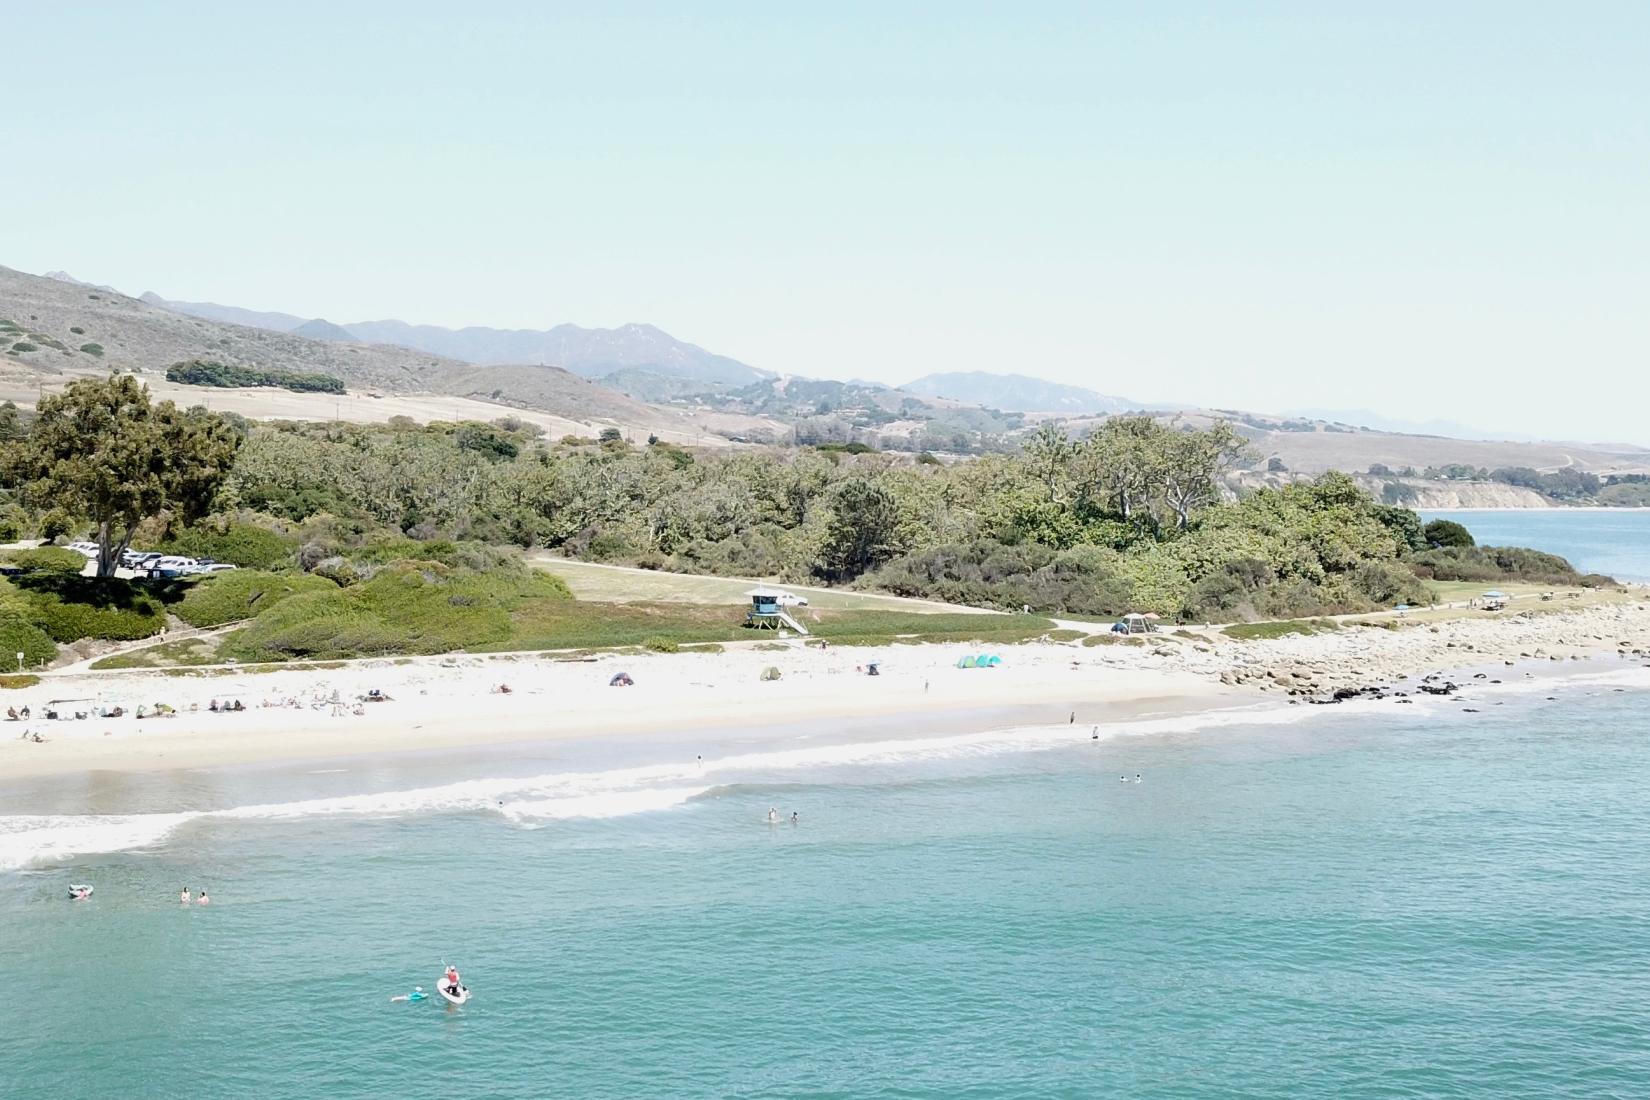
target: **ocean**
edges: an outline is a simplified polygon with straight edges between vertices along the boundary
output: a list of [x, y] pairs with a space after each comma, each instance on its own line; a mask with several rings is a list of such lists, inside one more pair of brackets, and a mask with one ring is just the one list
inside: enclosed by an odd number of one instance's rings
[[1650, 583], [1650, 509], [1585, 510], [1560, 508], [1421, 513], [1424, 520], [1451, 519], [1466, 525], [1480, 545], [1531, 547], [1565, 557], [1581, 571], [1603, 573], [1624, 581]]
[[[351, 1097], [453, 1094], [483, 1097], [1642, 1097], [1650, 1094], [1650, 669], [1611, 657], [1576, 677], [1471, 682], [1468, 697], [1256, 710], [1088, 728], [1062, 726], [919, 738], [885, 727], [707, 737], [689, 747], [671, 736], [292, 766], [83, 776], [0, 786], [0, 966], [14, 983], [0, 1010], [0, 1094], [9, 1097]], [[458, 964], [475, 996], [464, 1008], [390, 1002], [417, 984], [429, 991], [444, 963]], [[211, 891], [211, 907], [178, 905], [181, 888]], [[92, 900], [68, 901], [69, 882], [94, 883]]]
[[[1471, 715], [1456, 700], [1284, 710], [1143, 725], [1093, 742], [1085, 729], [789, 747], [710, 743], [699, 762], [635, 763], [664, 745], [628, 744], [624, 765], [481, 779], [503, 762], [429, 759], [324, 768], [91, 778], [39, 788], [33, 821], [0, 819], [15, 837], [74, 827], [52, 814], [73, 796], [131, 815], [66, 845], [115, 849], [33, 861], [0, 875], [0, 965], [13, 978], [0, 1057], [6, 1096], [379, 1096], [454, 1091], [477, 1096], [1650, 1096], [1650, 834], [1649, 671], [1614, 661], [1590, 678], [1477, 688]], [[444, 961], [459, 964], [475, 996], [462, 1010], [388, 999], [434, 981]], [[212, 891], [211, 908], [179, 906], [182, 887]], [[71, 881], [95, 883], [90, 902], [65, 899]], [[176, 806], [232, 811], [152, 820]], [[259, 805], [271, 790], [302, 797]]]

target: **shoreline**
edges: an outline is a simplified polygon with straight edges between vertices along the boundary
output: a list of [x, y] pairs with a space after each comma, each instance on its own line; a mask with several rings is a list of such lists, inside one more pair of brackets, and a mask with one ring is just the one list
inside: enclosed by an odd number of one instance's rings
[[[1650, 665], [1650, 609], [1639, 592], [1626, 602], [1434, 622], [1390, 620], [1389, 628], [1349, 625], [1335, 632], [1239, 642], [1217, 634], [1152, 635], [1144, 646], [1033, 643], [990, 649], [1004, 658], [1001, 668], [959, 669], [955, 663], [983, 647], [954, 644], [604, 656], [575, 661], [506, 654], [368, 660], [341, 667], [190, 676], [147, 670], [61, 674], [0, 696], [0, 707], [32, 708], [30, 721], [0, 721], [0, 788], [39, 778], [394, 757], [457, 751], [519, 752], [645, 737], [688, 742], [711, 735], [864, 724], [923, 731], [985, 728], [1069, 723], [1106, 726], [1154, 711], [1184, 717], [1251, 705], [1305, 703], [1347, 689], [1391, 691], [1416, 677], [1540, 661], [1555, 669], [1610, 653]], [[43, 721], [42, 707], [55, 698], [66, 711], [123, 705], [124, 718]], [[135, 707], [160, 702], [176, 707], [175, 717], [134, 719]], [[239, 700], [245, 711], [213, 714], [211, 700]], [[608, 686], [619, 671], [633, 675], [635, 687]], [[374, 688], [390, 696], [388, 702], [356, 702]], [[25, 728], [46, 738], [44, 744], [19, 739]], [[768, 667], [780, 669], [779, 681], [761, 680]], [[858, 671], [878, 663], [877, 677]]]

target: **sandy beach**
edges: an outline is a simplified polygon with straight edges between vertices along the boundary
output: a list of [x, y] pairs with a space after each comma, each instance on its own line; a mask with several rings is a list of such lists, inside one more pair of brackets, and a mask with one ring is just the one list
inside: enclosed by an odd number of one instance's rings
[[[1427, 623], [1395, 620], [1396, 629], [1352, 625], [1332, 633], [1238, 642], [1215, 631], [1151, 636], [1138, 645], [1028, 644], [997, 649], [1003, 664], [991, 669], [957, 669], [958, 658], [982, 652], [976, 645], [766, 650], [736, 647], [720, 653], [612, 655], [574, 660], [538, 655], [456, 656], [352, 662], [335, 667], [262, 672], [222, 669], [184, 674], [144, 671], [51, 673], [34, 687], [6, 692], [0, 707], [31, 710], [29, 720], [0, 722], [0, 777], [204, 767], [510, 744], [635, 732], [690, 736], [696, 731], [770, 727], [836, 719], [908, 721], [910, 731], [954, 731], [1066, 722], [1101, 725], [1143, 717], [1322, 699], [1338, 689], [1391, 685], [1418, 675], [1511, 663], [1562, 669], [1571, 661], [1650, 658], [1650, 604], [1635, 602]], [[161, 703], [176, 710], [171, 717], [136, 719], [135, 710]], [[47, 706], [85, 719], [45, 720]], [[620, 671], [632, 675], [634, 687], [609, 686]], [[232, 700], [247, 708], [226, 714], [210, 709]], [[121, 718], [96, 717], [116, 705], [127, 711]], [[778, 681], [761, 680], [769, 666], [781, 671]], [[388, 701], [362, 701], [376, 690]]]

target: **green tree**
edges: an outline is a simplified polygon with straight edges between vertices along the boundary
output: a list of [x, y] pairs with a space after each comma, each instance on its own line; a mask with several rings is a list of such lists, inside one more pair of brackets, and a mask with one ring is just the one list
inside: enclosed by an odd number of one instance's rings
[[23, 439], [25, 434], [21, 421], [21, 417], [15, 403], [9, 400], [0, 404], [0, 443]]
[[1455, 521], [1440, 519], [1427, 523], [1423, 530], [1424, 537], [1429, 545], [1435, 547], [1454, 547], [1467, 548], [1475, 545], [1475, 540], [1466, 527]]
[[843, 581], [851, 580], [896, 556], [900, 550], [897, 539], [900, 517], [896, 502], [883, 486], [864, 478], [853, 478], [842, 483], [835, 495], [818, 566], [820, 572], [829, 579]]
[[181, 411], [170, 401], [152, 405], [147, 389], [130, 376], [72, 381], [63, 393], [42, 398], [28, 439], [9, 448], [7, 465], [26, 501], [38, 507], [63, 506], [86, 516], [93, 522], [99, 547], [98, 577], [111, 576], [138, 523], [166, 508], [188, 523], [204, 515], [236, 456], [239, 438], [220, 417], [200, 409]]
[[1247, 442], [1224, 421], [1218, 421], [1206, 431], [1175, 431], [1163, 428], [1154, 441], [1157, 460], [1153, 463], [1160, 479], [1162, 498], [1182, 531], [1189, 526], [1193, 512], [1219, 501], [1220, 480], [1247, 451]]
[[1373, 514], [1396, 538], [1401, 551], [1420, 551], [1429, 548], [1419, 516], [1408, 508], [1380, 504], [1373, 507]]

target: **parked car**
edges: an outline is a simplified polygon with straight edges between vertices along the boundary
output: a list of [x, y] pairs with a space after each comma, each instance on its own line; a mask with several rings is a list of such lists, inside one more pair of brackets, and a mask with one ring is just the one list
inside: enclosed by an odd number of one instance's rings
[[81, 554], [89, 559], [94, 559], [98, 557], [100, 552], [100, 548], [97, 543], [85, 542], [75, 542], [67, 545], [67, 549], [73, 550]]
[[809, 602], [807, 597], [788, 593], [781, 593], [778, 598], [778, 602], [780, 606], [789, 607], [807, 607]]
[[235, 570], [238, 568], [235, 564], [218, 562], [213, 562], [209, 564], [202, 564], [197, 567], [200, 571], [209, 574]]

